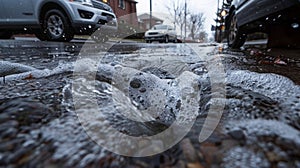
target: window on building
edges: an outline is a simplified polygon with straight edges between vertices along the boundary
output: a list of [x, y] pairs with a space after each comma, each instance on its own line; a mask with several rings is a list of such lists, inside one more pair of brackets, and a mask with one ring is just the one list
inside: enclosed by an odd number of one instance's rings
[[123, 9], [125, 9], [125, 0], [119, 0], [119, 7]]

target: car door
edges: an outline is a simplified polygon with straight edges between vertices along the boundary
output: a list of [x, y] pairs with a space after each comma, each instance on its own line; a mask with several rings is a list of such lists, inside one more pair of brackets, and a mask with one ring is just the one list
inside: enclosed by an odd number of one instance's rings
[[0, 25], [2, 27], [1, 25], [3, 25], [5, 17], [4, 16], [4, 10], [3, 5], [3, 1], [6, 1], [4, 0], [0, 0]]
[[168, 31], [169, 37], [172, 37], [170, 38], [175, 39], [176, 35], [175, 30], [170, 26], [168, 26]]
[[282, 6], [282, 0], [245, 0], [245, 2], [241, 3], [238, 9], [238, 14], [237, 16], [239, 21], [239, 25], [244, 25], [251, 22], [263, 17], [265, 17], [272, 13], [274, 13], [280, 10]]
[[2, 12], [2, 17], [6, 20], [7, 24], [12, 25], [21, 25], [19, 24], [29, 25], [33, 24], [35, 21], [34, 7], [33, 6], [32, 0], [1, 0], [2, 2], [2, 6], [4, 9], [3, 14]]
[[270, 14], [274, 13], [280, 10], [281, 10], [281, 5], [282, 1], [280, 0], [259, 0], [258, 2], [257, 0], [255, 5], [256, 5], [258, 10], [256, 12], [256, 18], [259, 18], [267, 16]]
[[[256, 6], [257, 2], [257, 1], [261, 1], [259, 0], [241, 0], [236, 4], [237, 6], [237, 11], [236, 11], [238, 23], [239, 26], [249, 23], [251, 21], [256, 19], [256, 13], [259, 9], [259, 6]], [[265, 0], [262, 0], [263, 1]]]

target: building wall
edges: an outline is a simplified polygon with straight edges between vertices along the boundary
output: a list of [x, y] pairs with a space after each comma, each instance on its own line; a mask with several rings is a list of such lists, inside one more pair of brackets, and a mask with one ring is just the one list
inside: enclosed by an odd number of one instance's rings
[[150, 19], [145, 19], [141, 21], [143, 22], [139, 25], [142, 30], [148, 30], [155, 25], [164, 23], [160, 20], [152, 19], [151, 23], [151, 27], [150, 24]]
[[[138, 21], [136, 11], [136, 2], [133, 0], [124, 0], [125, 6], [125, 8], [121, 8], [119, 2], [119, 0], [107, 0], [107, 3], [111, 6], [115, 13], [117, 17], [119, 22], [124, 23], [128, 23], [135, 26], [138, 26]], [[103, 0], [104, 2], [106, 1], [104, 0]]]

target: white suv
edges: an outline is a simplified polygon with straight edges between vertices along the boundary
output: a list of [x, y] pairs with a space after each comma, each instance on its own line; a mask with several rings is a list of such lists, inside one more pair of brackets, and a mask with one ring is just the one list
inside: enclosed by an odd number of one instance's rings
[[72, 40], [75, 34], [82, 35], [92, 35], [96, 30], [100, 30], [96, 37], [93, 39], [107, 41], [107, 35], [117, 31], [117, 19], [110, 6], [97, 0], [0, 0], [0, 38], [10, 38], [13, 33], [22, 32], [24, 31], [34, 33], [40, 40], [55, 41], [68, 41]]
[[177, 34], [175, 30], [174, 30], [172, 26], [166, 25], [156, 25], [146, 32], [145, 33], [145, 40], [147, 43], [151, 43], [152, 41], [156, 41], [168, 43], [169, 41], [173, 41], [175, 44], [177, 41]]

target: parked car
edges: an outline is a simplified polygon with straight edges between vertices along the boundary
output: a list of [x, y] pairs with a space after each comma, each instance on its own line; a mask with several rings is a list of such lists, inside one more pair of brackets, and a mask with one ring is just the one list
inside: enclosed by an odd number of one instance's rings
[[145, 35], [145, 40], [147, 43], [151, 43], [152, 41], [156, 41], [168, 43], [170, 41], [177, 42], [177, 34], [173, 27], [168, 25], [164, 25], [160, 24], [161, 25], [156, 25], [151, 28], [150, 30], [146, 31], [144, 37]]
[[[282, 31], [287, 31], [295, 33], [294, 35], [300, 35], [299, 25], [300, 23], [300, 0], [227, 0], [227, 3], [231, 5], [228, 14], [225, 19], [226, 34], [229, 47], [234, 48], [240, 48], [245, 42], [247, 34], [257, 32], [263, 32], [269, 34], [273, 31], [275, 27], [280, 27]], [[280, 38], [280, 35], [277, 36]], [[292, 29], [294, 30], [287, 30]], [[293, 36], [292, 34], [289, 35]]]
[[117, 19], [110, 6], [97, 0], [0, 0], [0, 38], [10, 38], [14, 33], [26, 31], [33, 33], [41, 40], [52, 41], [68, 41], [72, 40], [75, 34], [82, 35], [92, 35], [96, 30], [100, 29], [99, 33], [93, 38], [97, 41], [103, 41], [107, 40], [106, 34], [110, 34], [117, 31]]

